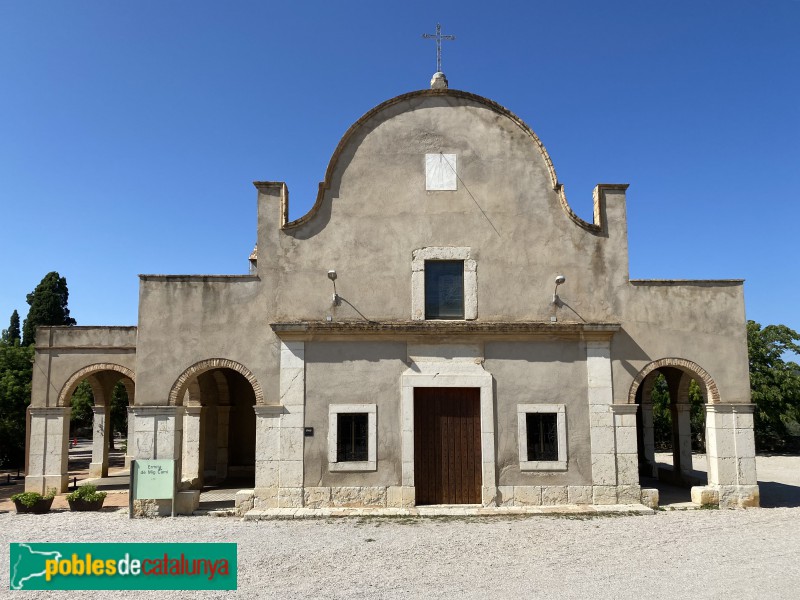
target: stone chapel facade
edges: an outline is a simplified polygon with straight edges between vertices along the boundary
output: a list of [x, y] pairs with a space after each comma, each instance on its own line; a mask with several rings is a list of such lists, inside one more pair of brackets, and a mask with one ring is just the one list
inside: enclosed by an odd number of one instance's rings
[[758, 506], [742, 280], [633, 280], [629, 279], [625, 184], [600, 184], [594, 190], [594, 221], [584, 222], [570, 208], [547, 151], [532, 130], [509, 110], [481, 96], [449, 89], [439, 73], [430, 88], [395, 97], [369, 111], [345, 133], [330, 162], [313, 208], [298, 220], [288, 221], [288, 191], [284, 182], [256, 182], [258, 215], [257, 245], [248, 275], [140, 275], [139, 320], [137, 327], [49, 327], [38, 331], [29, 426], [27, 490], [66, 489], [70, 397], [81, 380], [91, 382], [96, 404], [92, 473], [107, 472], [108, 443], [104, 436], [111, 388], [122, 379], [130, 396], [128, 454], [133, 458], [177, 459], [183, 509], [190, 512], [204, 483], [240, 481], [248, 504], [256, 508], [354, 506], [410, 507], [431, 504], [514, 505], [651, 503], [640, 477], [658, 473], [654, 456], [651, 392], [657, 373], [665, 374], [671, 396], [675, 447], [673, 477], [692, 482], [688, 392], [690, 380], [698, 381], [706, 402], [707, 481], [692, 489], [695, 500], [729, 506]]

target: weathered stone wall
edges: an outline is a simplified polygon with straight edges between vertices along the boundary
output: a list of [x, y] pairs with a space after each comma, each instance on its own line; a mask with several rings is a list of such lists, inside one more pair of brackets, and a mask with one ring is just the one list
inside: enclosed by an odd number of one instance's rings
[[278, 403], [278, 353], [277, 342], [268, 326], [268, 314], [263, 303], [259, 278], [250, 276], [142, 276], [140, 284], [140, 318], [137, 351], [137, 369], [145, 374], [138, 383], [137, 397], [141, 405], [164, 405], [168, 403], [171, 389], [183, 372], [199, 362], [211, 359], [225, 359], [243, 366], [261, 386], [266, 402]]
[[[33, 374], [31, 407], [51, 407], [68, 405], [72, 391], [82, 378], [79, 374], [83, 372], [87, 378], [89, 373], [112, 369], [120, 373], [136, 373], [136, 349], [137, 327], [81, 327], [42, 327], [38, 329]], [[74, 384], [64, 389], [72, 379]]]
[[[306, 486], [320, 487], [387, 486], [400, 485], [401, 475], [400, 450], [400, 375], [406, 368], [406, 344], [398, 342], [313, 342], [305, 346], [306, 372], [306, 402], [305, 425], [314, 428], [314, 437], [305, 437], [305, 451], [304, 480]], [[362, 472], [330, 472], [328, 466], [328, 444], [329, 404], [377, 404], [377, 470]]]
[[[486, 343], [484, 368], [494, 376], [497, 408], [497, 465], [499, 486], [548, 486], [591, 485], [591, 449], [589, 435], [589, 405], [587, 399], [586, 344], [576, 341], [544, 342], [498, 342]], [[547, 472], [541, 471], [521, 472], [519, 466], [518, 428], [517, 409], [518, 404], [566, 404], [568, 456], [568, 470], [561, 472]]]

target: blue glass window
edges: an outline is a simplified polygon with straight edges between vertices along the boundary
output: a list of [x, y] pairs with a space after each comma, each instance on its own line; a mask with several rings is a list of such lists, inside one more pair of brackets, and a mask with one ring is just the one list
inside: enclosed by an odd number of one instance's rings
[[464, 261], [425, 261], [425, 319], [464, 319]]

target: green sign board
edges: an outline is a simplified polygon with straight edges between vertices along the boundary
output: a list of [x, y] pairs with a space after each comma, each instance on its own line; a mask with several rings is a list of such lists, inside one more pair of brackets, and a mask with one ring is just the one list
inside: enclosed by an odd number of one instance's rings
[[10, 590], [237, 590], [237, 547], [235, 543], [10, 543]]
[[134, 499], [173, 499], [175, 488], [175, 461], [171, 459], [160, 459], [158, 460], [135, 460], [133, 467], [133, 479], [131, 483], [131, 490]]

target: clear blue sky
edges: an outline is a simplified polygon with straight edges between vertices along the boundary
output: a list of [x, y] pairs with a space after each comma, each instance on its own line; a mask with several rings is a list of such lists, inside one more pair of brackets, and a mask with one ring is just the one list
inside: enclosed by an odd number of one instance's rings
[[292, 219], [310, 208], [331, 153], [348, 126], [371, 107], [395, 95], [427, 87], [435, 65], [435, 44], [420, 37], [438, 22], [458, 40], [444, 44], [444, 67], [452, 87], [487, 96], [514, 111], [537, 132], [550, 153], [573, 209], [590, 220], [592, 187], [599, 182], [631, 183], [628, 195], [631, 276], [635, 278], [745, 278], [747, 316], [762, 323], [784, 323], [800, 331], [800, 286], [797, 233], [800, 213], [800, 2], [796, 0], [747, 1], [597, 2], [567, 0], [527, 2], [319, 2], [97, 1], [49, 2], [0, 0], [0, 327], [6, 327], [13, 308], [27, 315], [26, 295], [52, 269], [68, 278], [71, 312], [80, 325], [137, 323], [138, 273], [245, 273], [255, 240], [256, 194], [252, 180], [285, 180], [290, 187]]

